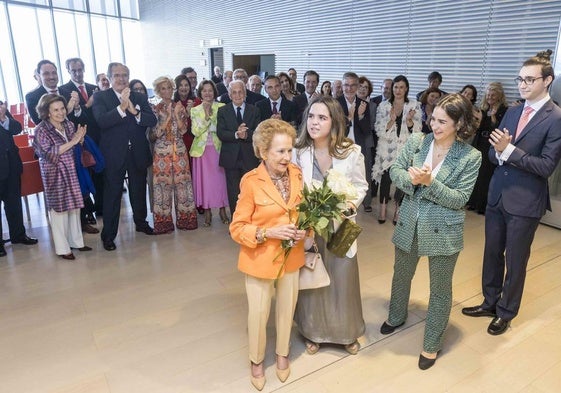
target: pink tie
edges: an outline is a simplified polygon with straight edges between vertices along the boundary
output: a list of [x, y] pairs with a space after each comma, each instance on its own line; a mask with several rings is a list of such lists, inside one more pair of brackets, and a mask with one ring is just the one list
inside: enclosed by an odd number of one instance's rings
[[530, 106], [526, 106], [528, 107], [525, 107], [519, 121], [516, 132], [515, 139], [516, 140], [520, 135], [522, 131], [528, 123], [530, 115], [534, 111], [532, 107]]
[[78, 88], [84, 101], [88, 101], [88, 96], [86, 91], [83, 85], [79, 85]]

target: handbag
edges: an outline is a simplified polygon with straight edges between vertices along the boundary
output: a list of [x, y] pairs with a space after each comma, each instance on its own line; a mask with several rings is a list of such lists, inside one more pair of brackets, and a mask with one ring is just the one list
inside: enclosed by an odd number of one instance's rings
[[346, 254], [354, 242], [362, 231], [361, 227], [353, 221], [347, 218], [345, 218], [341, 224], [338, 229], [332, 236], [327, 245], [327, 249], [331, 252], [338, 257], [343, 258]]
[[81, 157], [81, 162], [82, 166], [86, 168], [95, 166], [96, 165], [96, 161], [92, 153], [87, 150], [84, 148], [82, 148]]
[[314, 289], [329, 286], [330, 284], [330, 278], [323, 262], [323, 260], [315, 242], [313, 244], [313, 251], [305, 252], [305, 265], [300, 269], [299, 276], [299, 290]]

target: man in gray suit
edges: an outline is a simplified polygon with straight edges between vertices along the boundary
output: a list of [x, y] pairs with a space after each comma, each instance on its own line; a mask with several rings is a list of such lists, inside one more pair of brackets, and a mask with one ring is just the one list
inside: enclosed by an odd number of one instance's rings
[[540, 220], [547, 209], [551, 211], [548, 186], [548, 178], [556, 168], [561, 157], [561, 109], [549, 98], [548, 89], [554, 78], [554, 71], [549, 60], [550, 50], [525, 61], [516, 80], [521, 97], [525, 100], [525, 104], [509, 108], [497, 129], [491, 133], [489, 159], [497, 166], [490, 182], [485, 219], [485, 243], [482, 279], [484, 301], [481, 305], [463, 308], [463, 314], [474, 317], [488, 316], [494, 317], [487, 330], [490, 335], [500, 335], [507, 330], [511, 320], [518, 314], [522, 296], [532, 241]]
[[245, 82], [238, 80], [233, 80], [228, 87], [230, 102], [217, 110], [217, 136], [222, 141], [222, 145], [219, 158], [219, 165], [225, 169], [226, 182], [230, 211], [233, 216], [239, 192], [239, 183], [244, 174], [258, 166], [259, 162], [254, 153], [252, 142], [253, 133], [260, 121], [260, 111], [254, 106], [245, 102], [246, 94]]

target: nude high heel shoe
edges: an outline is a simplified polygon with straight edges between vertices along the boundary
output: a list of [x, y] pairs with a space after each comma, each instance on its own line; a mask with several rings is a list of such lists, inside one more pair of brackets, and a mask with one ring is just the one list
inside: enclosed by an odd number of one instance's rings
[[253, 374], [253, 366], [257, 366], [262, 365], [262, 363], [258, 365], [251, 362], [250, 365], [250, 379], [253, 386], [259, 391], [263, 389], [266, 382], [265, 376], [264, 373], [264, 369], [263, 371], [263, 375], [256, 377]]
[[[277, 355], [276, 370], [276, 374], [279, 380], [283, 383], [286, 381], [290, 374], [290, 366], [288, 363], [288, 366], [284, 369], [280, 369], [278, 365], [278, 358], [282, 356]], [[288, 357], [286, 357], [287, 359], [288, 362]]]

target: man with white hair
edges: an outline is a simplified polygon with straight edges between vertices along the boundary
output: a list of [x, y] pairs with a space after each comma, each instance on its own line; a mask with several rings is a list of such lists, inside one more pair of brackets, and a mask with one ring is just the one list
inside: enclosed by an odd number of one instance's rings
[[[243, 82], [244, 86], [247, 86], [249, 78], [247, 73], [243, 68], [239, 68], [233, 71], [233, 81], [239, 80]], [[245, 102], [253, 105], [257, 102], [265, 98], [263, 95], [255, 93], [248, 89], [246, 89]], [[230, 97], [229, 92], [221, 95], [217, 100], [223, 103], [228, 103], [232, 101]]]
[[239, 192], [239, 183], [244, 174], [258, 166], [259, 162], [254, 153], [252, 142], [253, 133], [260, 121], [260, 112], [255, 106], [247, 103], [245, 84], [242, 80], [234, 80], [229, 84], [228, 91], [230, 102], [217, 110], [217, 136], [222, 141], [222, 145], [219, 158], [219, 165], [225, 169], [227, 192], [231, 214], [234, 214]]
[[212, 75], [211, 79], [215, 84], [217, 84], [223, 81], [223, 76], [221, 70], [219, 66], [215, 66], [213, 70], [214, 72], [213, 77]]
[[258, 75], [252, 75], [249, 79], [248, 83], [247, 84], [247, 89], [257, 94], [261, 94], [262, 86], [263, 88], [263, 83], [261, 79]]

